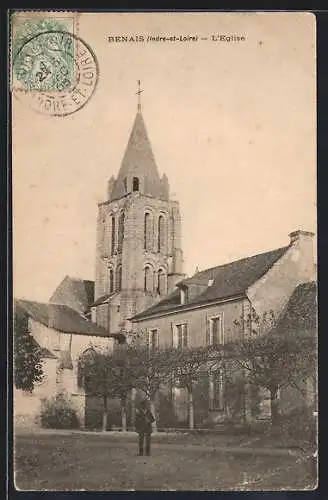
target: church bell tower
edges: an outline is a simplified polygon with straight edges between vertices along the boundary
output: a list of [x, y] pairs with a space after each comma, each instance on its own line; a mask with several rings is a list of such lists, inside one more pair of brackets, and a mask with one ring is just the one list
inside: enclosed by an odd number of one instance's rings
[[164, 173], [160, 178], [142, 114], [140, 98], [141, 91], [139, 80], [137, 93], [138, 97], [137, 113], [117, 177], [112, 176], [108, 183], [107, 201], [98, 204], [96, 260], [95, 299], [96, 322], [108, 329], [109, 333], [127, 332], [131, 326], [129, 318], [156, 303], [174, 290], [175, 284], [183, 278], [183, 256], [181, 246], [181, 221], [178, 201], [170, 200], [168, 179]]

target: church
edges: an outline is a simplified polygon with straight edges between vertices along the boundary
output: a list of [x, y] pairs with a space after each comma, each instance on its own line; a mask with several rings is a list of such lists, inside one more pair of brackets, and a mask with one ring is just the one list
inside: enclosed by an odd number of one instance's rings
[[[248, 333], [234, 329], [235, 321], [249, 312], [252, 307], [260, 314], [272, 309], [277, 316], [281, 315], [305, 293], [309, 301], [315, 301], [316, 270], [313, 247], [314, 233], [298, 230], [291, 233], [284, 247], [233, 262], [197, 272], [191, 278], [184, 275], [181, 233], [181, 216], [178, 202], [170, 198], [169, 180], [165, 174], [160, 176], [147, 131], [141, 108], [139, 88], [137, 112], [117, 176], [108, 179], [107, 200], [98, 205], [95, 282], [66, 276], [46, 303], [15, 299], [15, 309], [25, 313], [31, 334], [43, 352], [45, 380], [29, 395], [15, 389], [14, 409], [16, 422], [24, 426], [39, 425], [38, 417], [43, 400], [64, 391], [68, 393], [76, 410], [81, 428], [88, 426], [88, 412], [92, 411], [91, 398], [78, 385], [78, 359], [89, 348], [114, 348], [116, 343], [124, 343], [128, 332], [143, 332], [149, 345], [154, 349], [163, 346], [192, 347], [226, 342]], [[199, 405], [200, 412], [196, 414], [196, 424], [201, 427], [204, 421], [220, 419], [226, 408], [223, 382], [219, 380], [217, 388], [210, 380], [205, 389], [209, 395], [209, 403]], [[185, 422], [187, 408], [185, 395], [177, 391], [175, 411], [178, 423]]]

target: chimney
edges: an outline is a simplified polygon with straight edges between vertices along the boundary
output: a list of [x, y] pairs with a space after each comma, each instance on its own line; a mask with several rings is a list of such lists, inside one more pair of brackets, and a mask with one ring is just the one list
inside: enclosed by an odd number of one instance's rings
[[289, 235], [290, 239], [290, 244], [292, 244], [297, 241], [304, 240], [305, 238], [308, 239], [312, 240], [314, 236], [314, 233], [306, 231], [300, 230], [298, 230], [293, 232], [292, 231]]

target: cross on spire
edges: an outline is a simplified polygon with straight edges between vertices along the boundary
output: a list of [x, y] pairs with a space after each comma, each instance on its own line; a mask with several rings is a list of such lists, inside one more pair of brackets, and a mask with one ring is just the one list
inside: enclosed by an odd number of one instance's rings
[[138, 96], [138, 109], [140, 112], [141, 108], [141, 103], [140, 96], [143, 91], [143, 89], [142, 91], [140, 87], [141, 83], [140, 80], [137, 81], [138, 85], [138, 89], [136, 93]]

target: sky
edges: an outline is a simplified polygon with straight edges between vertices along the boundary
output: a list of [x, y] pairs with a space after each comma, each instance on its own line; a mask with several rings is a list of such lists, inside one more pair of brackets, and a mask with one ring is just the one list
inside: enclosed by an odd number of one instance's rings
[[[98, 59], [99, 81], [94, 94], [85, 107], [66, 117], [55, 117], [37, 113], [14, 96], [12, 113], [13, 236], [14, 296], [46, 301], [66, 274], [94, 280], [97, 203], [106, 200], [107, 180], [118, 172], [137, 109], [137, 80], [141, 79], [143, 115], [160, 174], [166, 173], [169, 179], [172, 198], [179, 200], [182, 217], [182, 241], [186, 274], [192, 275], [197, 265], [200, 270], [251, 255], [287, 245], [290, 232], [299, 229], [316, 232], [316, 126], [315, 19], [312, 14], [296, 13], [156, 13], [140, 14], [80, 14], [76, 27], [79, 36], [89, 44]], [[108, 43], [108, 36], [145, 35], [197, 35], [209, 40], [196, 42]], [[219, 34], [245, 36], [244, 42], [218, 42], [211, 40]]]

